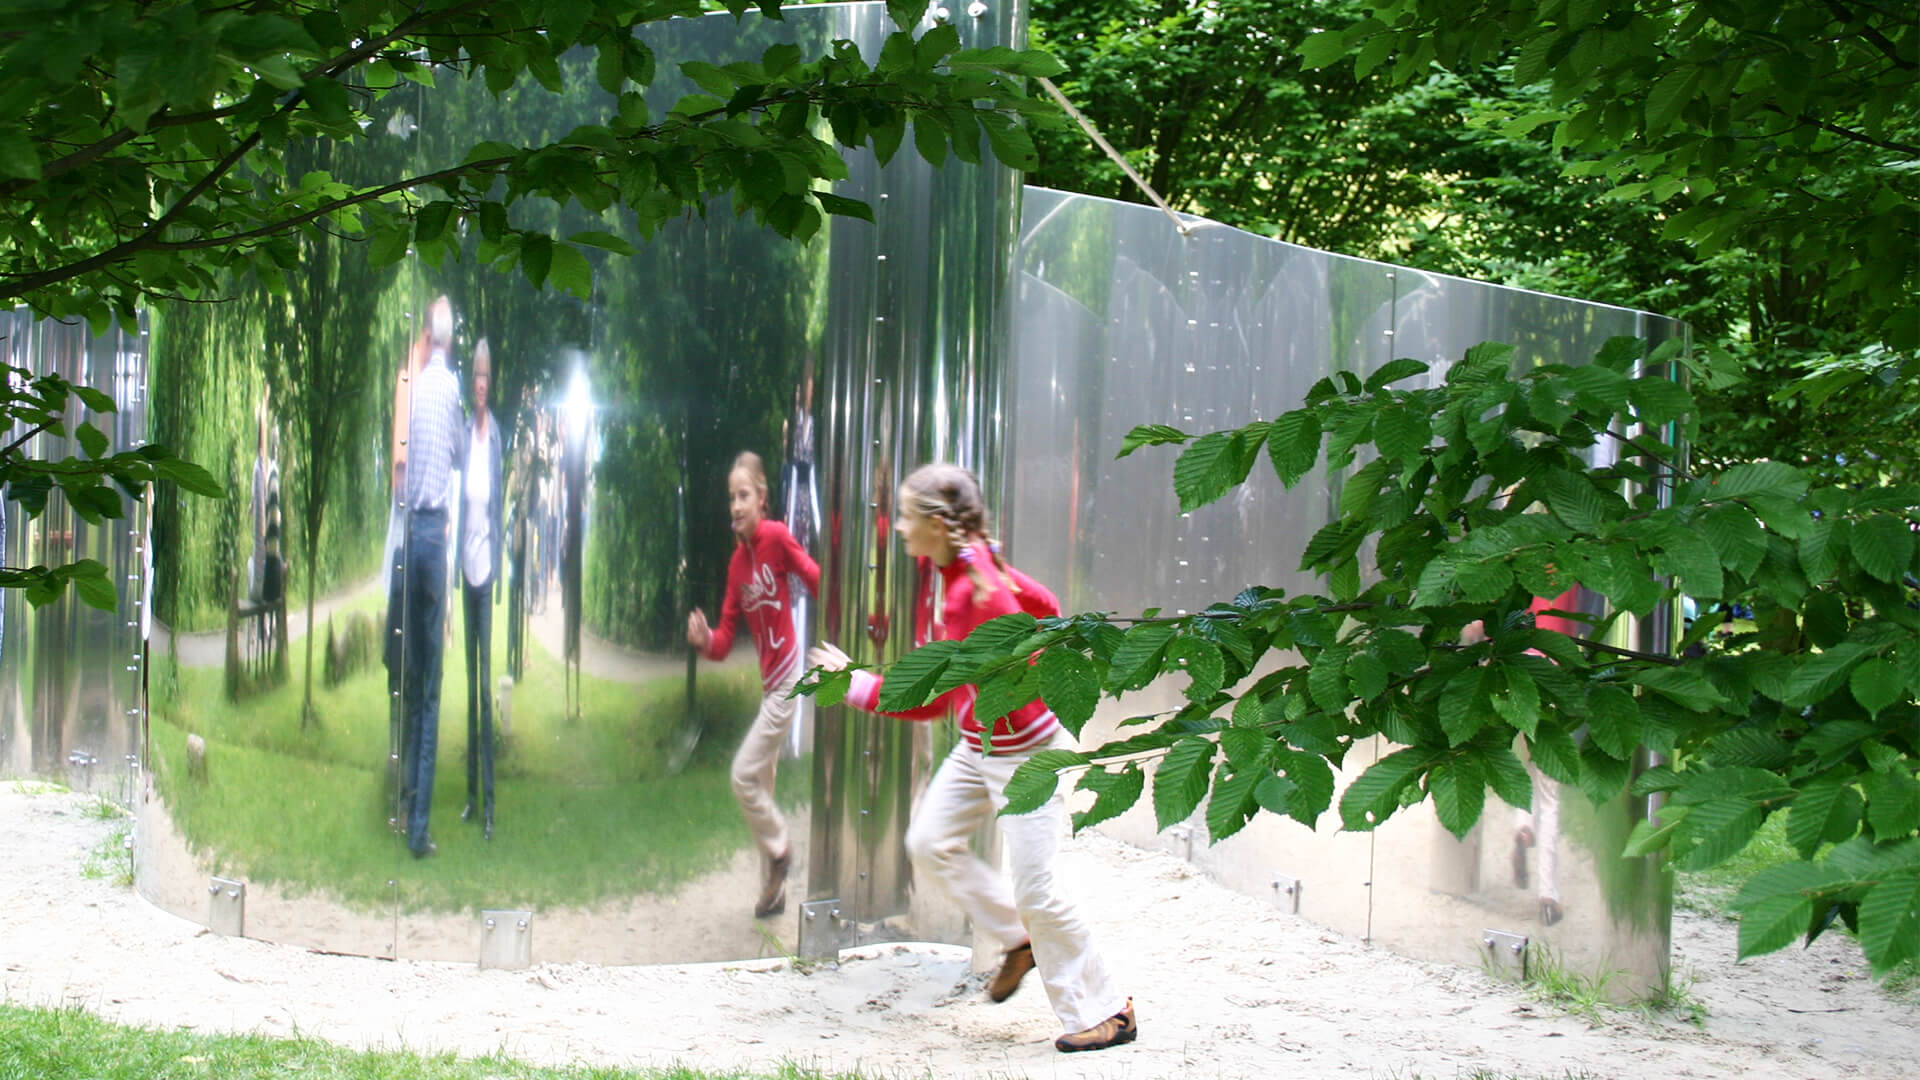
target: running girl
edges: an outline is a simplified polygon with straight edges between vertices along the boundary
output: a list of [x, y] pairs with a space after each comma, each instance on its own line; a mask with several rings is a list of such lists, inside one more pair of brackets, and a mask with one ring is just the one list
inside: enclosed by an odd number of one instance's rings
[[724, 660], [730, 653], [738, 620], [744, 619], [760, 662], [764, 694], [758, 713], [734, 758], [731, 774], [732, 788], [763, 857], [763, 887], [754, 909], [756, 917], [770, 917], [785, 910], [785, 883], [791, 866], [791, 847], [784, 819], [774, 800], [775, 771], [783, 739], [796, 714], [796, 702], [789, 697], [801, 669], [788, 575], [793, 575], [812, 593], [818, 590], [819, 568], [781, 523], [768, 519], [766, 478], [760, 457], [751, 452], [741, 452], [729, 473], [728, 488], [732, 529], [738, 542], [730, 562], [719, 625], [710, 627], [702, 610], [696, 607], [688, 618], [687, 641], [713, 661]]
[[[1029, 814], [998, 818], [1010, 854], [1013, 887], [971, 852], [967, 838], [1006, 803], [1005, 786], [1019, 765], [1041, 749], [1072, 746], [1072, 739], [1041, 701], [1032, 702], [994, 723], [990, 754], [982, 746], [982, 726], [972, 714], [977, 688], [968, 684], [942, 695], [927, 706], [895, 715], [908, 719], [934, 719], [952, 710], [964, 737], [938, 770], [914, 811], [905, 842], [920, 881], [941, 881], [977, 927], [1007, 946], [1000, 969], [987, 988], [992, 1001], [1003, 1001], [1017, 990], [1026, 973], [1037, 966], [1054, 1010], [1067, 1030], [1055, 1043], [1062, 1052], [1096, 1050], [1133, 1041], [1138, 1032], [1132, 1002], [1118, 991], [1077, 910], [1056, 891], [1053, 862], [1066, 819], [1064, 795]], [[900, 487], [896, 528], [908, 554], [934, 569], [922, 577], [938, 583], [916, 606], [916, 643], [962, 639], [983, 622], [1024, 609], [1058, 612], [1046, 590], [1002, 563], [989, 537], [986, 511], [977, 480], [961, 467], [938, 464], [918, 468]], [[845, 702], [866, 711], [878, 711], [881, 678], [858, 670]], [[809, 652], [809, 664], [831, 670], [847, 668], [850, 658], [835, 646], [823, 643]]]

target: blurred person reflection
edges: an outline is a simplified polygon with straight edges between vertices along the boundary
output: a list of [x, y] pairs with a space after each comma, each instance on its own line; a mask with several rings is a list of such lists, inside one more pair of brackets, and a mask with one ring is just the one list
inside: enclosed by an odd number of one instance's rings
[[785, 883], [791, 867], [791, 847], [784, 818], [774, 800], [775, 772], [781, 746], [798, 710], [790, 693], [801, 671], [801, 650], [794, 618], [794, 604], [799, 594], [790, 584], [797, 581], [810, 592], [818, 588], [819, 568], [783, 523], [767, 520], [767, 484], [761, 458], [749, 451], [738, 454], [728, 478], [728, 499], [732, 530], [737, 540], [729, 565], [718, 625], [711, 626], [698, 606], [688, 616], [687, 641], [713, 661], [723, 660], [730, 654], [737, 623], [744, 621], [760, 662], [764, 698], [732, 764], [731, 785], [763, 858], [763, 886], [754, 908], [756, 917], [770, 917], [785, 910]]
[[389, 462], [391, 489], [388, 526], [381, 563], [388, 575], [388, 602], [382, 653], [387, 672], [390, 709], [390, 744], [398, 753], [400, 771], [395, 784], [396, 820], [404, 827], [410, 804], [414, 770], [410, 755], [413, 744], [409, 714], [402, 692], [404, 635], [405, 587], [403, 559], [406, 540], [406, 469], [408, 457], [407, 437], [411, 414], [411, 393], [413, 381], [425, 364], [431, 347], [429, 331], [424, 320], [395, 376]]
[[[819, 511], [815, 474], [814, 427], [811, 414], [813, 390], [813, 359], [807, 358], [796, 392], [792, 419], [783, 423], [786, 453], [784, 522], [790, 534], [803, 551], [812, 551], [815, 542]], [[817, 592], [817, 580], [809, 585], [798, 574], [792, 574], [789, 583], [797, 648], [803, 655], [809, 643], [811, 595]], [[805, 731], [811, 725], [812, 707], [811, 697], [799, 700], [798, 722], [789, 725], [790, 734], [786, 749], [788, 756], [799, 756]]]
[[428, 321], [430, 345], [426, 364], [413, 381], [408, 426], [408, 461], [405, 478], [406, 509], [404, 694], [406, 701], [412, 782], [407, 825], [407, 846], [417, 859], [438, 850], [428, 832], [434, 779], [445, 634], [450, 477], [462, 466], [467, 442], [458, 384], [447, 360], [453, 325], [450, 301], [443, 295], [432, 302]]
[[467, 798], [460, 820], [474, 821], [477, 796], [484, 838], [491, 840], [494, 817], [494, 740], [491, 683], [492, 608], [500, 577], [503, 553], [503, 508], [502, 447], [499, 429], [488, 406], [491, 372], [490, 348], [485, 337], [475, 344], [471, 368], [473, 408], [468, 428], [461, 496], [458, 559], [462, 582], [463, 620], [467, 682]]
[[582, 624], [584, 532], [586, 525], [588, 466], [592, 419], [592, 402], [584, 368], [576, 366], [565, 403], [560, 449], [562, 480], [563, 513], [560, 564], [563, 609], [566, 713], [578, 720], [580, 713], [581, 628]]

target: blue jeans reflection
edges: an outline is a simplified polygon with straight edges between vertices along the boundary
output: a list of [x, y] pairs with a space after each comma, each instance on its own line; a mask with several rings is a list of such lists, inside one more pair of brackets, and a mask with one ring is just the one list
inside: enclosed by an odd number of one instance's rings
[[436, 759], [446, 611], [447, 513], [442, 509], [412, 511], [408, 524], [408, 552], [406, 564], [406, 641], [405, 689], [408, 753], [402, 756], [412, 775], [412, 797], [408, 817], [408, 848], [418, 857], [430, 851], [428, 828]]

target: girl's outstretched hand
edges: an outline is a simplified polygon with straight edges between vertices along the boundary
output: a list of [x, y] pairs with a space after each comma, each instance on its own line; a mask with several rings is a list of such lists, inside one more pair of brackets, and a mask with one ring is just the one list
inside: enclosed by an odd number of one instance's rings
[[835, 645], [823, 642], [810, 648], [807, 655], [808, 667], [819, 668], [835, 672], [845, 670], [851, 663], [850, 657]]
[[696, 608], [689, 615], [687, 626], [687, 641], [695, 648], [704, 650], [709, 646], [711, 639], [711, 630], [702, 609]]

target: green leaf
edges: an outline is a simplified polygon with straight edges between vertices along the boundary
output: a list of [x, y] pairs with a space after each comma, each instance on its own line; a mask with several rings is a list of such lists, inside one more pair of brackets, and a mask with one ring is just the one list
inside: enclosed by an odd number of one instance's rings
[[1425, 373], [1431, 369], [1428, 364], [1411, 358], [1402, 357], [1391, 360], [1376, 371], [1366, 379], [1363, 388], [1366, 393], [1376, 393], [1393, 383], [1412, 376]]
[[116, 611], [119, 605], [118, 593], [105, 565], [95, 560], [83, 559], [68, 568], [69, 577], [79, 597], [88, 605], [96, 609], [109, 612]]
[[1577, 786], [1581, 777], [1579, 750], [1566, 731], [1550, 725], [1542, 725], [1535, 734], [1527, 738], [1529, 756], [1541, 773], [1557, 782]]
[[1212, 740], [1190, 735], [1177, 742], [1160, 762], [1154, 774], [1153, 799], [1158, 829], [1164, 830], [1185, 820], [1192, 815], [1206, 793], [1216, 747]]
[[1301, 57], [1301, 69], [1306, 72], [1329, 66], [1349, 55], [1344, 32], [1340, 30], [1330, 30], [1309, 34], [1295, 50]]
[[1804, 859], [1812, 857], [1822, 843], [1837, 843], [1852, 837], [1858, 831], [1865, 802], [1852, 784], [1839, 780], [1826, 780], [1809, 784], [1797, 793], [1787, 817], [1787, 838]]
[[1751, 577], [1765, 555], [1768, 547], [1766, 536], [1758, 522], [1750, 512], [1738, 506], [1722, 506], [1714, 509], [1700, 519], [1701, 529], [1720, 557], [1724, 566], [1744, 577]]
[[1898, 583], [1913, 558], [1916, 537], [1904, 519], [1892, 515], [1877, 514], [1855, 523], [1850, 535], [1850, 546], [1853, 557], [1866, 572], [1883, 582]]
[[1735, 465], [1716, 477], [1710, 478], [1711, 492], [1709, 498], [1716, 501], [1759, 495], [1796, 499], [1804, 495], [1808, 486], [1807, 478], [1799, 469], [1777, 462], [1761, 461]]
[[82, 422], [74, 432], [88, 458], [96, 460], [107, 454], [109, 447], [108, 437], [89, 422]]
[[1484, 807], [1485, 785], [1479, 771], [1474, 768], [1470, 758], [1463, 756], [1434, 768], [1428, 775], [1428, 783], [1438, 819], [1442, 825], [1457, 838], [1463, 839], [1480, 817]]
[[1110, 662], [1106, 687], [1108, 691], [1139, 689], [1158, 677], [1162, 669], [1162, 652], [1175, 631], [1172, 625], [1164, 623], [1140, 623], [1129, 630], [1123, 643], [1113, 655]]
[[1847, 683], [1851, 670], [1867, 652], [1865, 646], [1852, 642], [1845, 642], [1833, 648], [1806, 658], [1794, 671], [1787, 681], [1785, 704], [1796, 706], [1811, 705], [1826, 698]]
[[1212, 432], [1202, 436], [1180, 454], [1174, 469], [1173, 482], [1183, 512], [1190, 512], [1218, 499], [1246, 478], [1248, 464], [1242, 451], [1241, 432]]
[[1224, 680], [1224, 663], [1221, 650], [1210, 642], [1188, 635], [1181, 635], [1171, 641], [1166, 650], [1165, 659], [1168, 671], [1181, 670], [1191, 677], [1191, 682], [1184, 690], [1189, 701], [1204, 702], [1220, 689]]
[[1079, 790], [1096, 792], [1095, 802], [1087, 811], [1074, 813], [1071, 826], [1076, 831], [1116, 817], [1137, 803], [1143, 789], [1144, 775], [1136, 763], [1129, 762], [1117, 773], [1098, 768], [1091, 769], [1083, 775], [1077, 786]]
[[1287, 815], [1293, 812], [1293, 797], [1297, 788], [1293, 782], [1282, 776], [1270, 774], [1256, 784], [1254, 791], [1255, 800], [1264, 810], [1277, 815]]
[[1615, 759], [1628, 760], [1641, 741], [1642, 721], [1639, 707], [1632, 694], [1617, 686], [1603, 685], [1594, 687], [1589, 696], [1589, 733], [1591, 741]]
[[974, 113], [996, 158], [1007, 167], [1032, 172], [1040, 167], [1040, 162], [1030, 131], [1006, 116], [991, 112]]
[[1579, 750], [1580, 772], [1578, 787], [1597, 806], [1610, 801], [1624, 791], [1631, 775], [1631, 762], [1614, 758], [1590, 742]]
[[522, 245], [520, 261], [523, 274], [536, 289], [544, 287], [554, 256], [554, 244], [548, 236], [536, 233], [526, 235]]
[[1353, 831], [1370, 831], [1387, 818], [1398, 805], [1401, 790], [1425, 770], [1438, 756], [1436, 752], [1425, 748], [1407, 747], [1390, 754], [1376, 762], [1351, 784], [1340, 798], [1339, 809], [1344, 828]]
[[1691, 65], [1674, 67], [1653, 82], [1647, 93], [1645, 112], [1645, 129], [1648, 136], [1654, 138], [1666, 133], [1679, 118], [1686, 105], [1693, 99], [1699, 84], [1702, 68]]
[[1883, 841], [1903, 838], [1920, 829], [1920, 781], [1902, 771], [1894, 772], [1877, 772], [1866, 773], [1861, 782], [1866, 800], [1866, 818], [1876, 838]]
[[1854, 669], [1850, 677], [1850, 689], [1855, 700], [1875, 718], [1886, 707], [1902, 697], [1905, 691], [1905, 681], [1895, 666], [1888, 660], [1876, 657], [1866, 660]]
[[1440, 695], [1438, 706], [1439, 720], [1451, 746], [1458, 746], [1468, 741], [1486, 724], [1490, 710], [1487, 689], [1487, 669], [1475, 666], [1456, 673], [1448, 679]]
[[1322, 435], [1322, 427], [1317, 413], [1310, 409], [1299, 409], [1284, 414], [1270, 425], [1267, 449], [1276, 472], [1284, 486], [1290, 489], [1311, 470], [1318, 459]]
[[1009, 713], [1033, 701], [1036, 696], [1032, 683], [1034, 677], [1032, 668], [1023, 663], [996, 672], [979, 679], [973, 713], [976, 721], [990, 731], [995, 723]]
[[74, 384], [69, 387], [72, 394], [78, 397], [86, 408], [96, 413], [109, 414], [116, 412], [116, 405], [109, 395], [92, 387], [80, 384]]
[[1259, 806], [1254, 795], [1256, 788], [1268, 775], [1264, 769], [1232, 771], [1230, 764], [1222, 763], [1215, 776], [1212, 796], [1208, 804], [1206, 818], [1211, 840], [1216, 843], [1238, 832]]
[[203, 467], [190, 462], [169, 456], [151, 459], [156, 472], [190, 494], [213, 499], [224, 499], [226, 495], [224, 490]]
[[1030, 813], [1047, 804], [1053, 797], [1057, 789], [1059, 770], [1087, 764], [1087, 757], [1075, 751], [1048, 749], [1034, 754], [1018, 766], [1005, 787], [1007, 804], [999, 813], [1004, 816]]
[[623, 256], [632, 256], [638, 254], [638, 249], [622, 237], [603, 231], [584, 231], [575, 233], [568, 237], [570, 243], [594, 247], [610, 251]]
[[1738, 935], [1738, 960], [1775, 951], [1792, 943], [1809, 930], [1813, 913], [1813, 898], [1796, 893], [1781, 893], [1757, 902], [1742, 913]]
[[827, 192], [817, 191], [812, 193], [824, 210], [831, 214], [850, 217], [871, 222], [875, 220], [871, 207], [863, 201], [839, 196]]
[[921, 21], [928, 6], [927, 0], [887, 0], [886, 7], [891, 20], [904, 31], [909, 31]]
[[1662, 811], [1662, 815], [1668, 819], [1664, 824], [1654, 819], [1645, 819], [1637, 822], [1630, 833], [1622, 854], [1626, 857], [1635, 858], [1649, 855], [1666, 847], [1685, 816], [1686, 807], [1673, 807]]
[[552, 249], [552, 260], [548, 278], [554, 286], [584, 301], [592, 298], [592, 269], [584, 255], [575, 247], [564, 245], [554, 245]]
[[1080, 653], [1064, 648], [1053, 648], [1043, 654], [1037, 666], [1042, 700], [1076, 739], [1095, 712], [1100, 690], [1097, 672], [1092, 662]]
[[1635, 379], [1629, 386], [1629, 397], [1641, 421], [1649, 426], [1657, 427], [1692, 412], [1694, 405], [1692, 397], [1686, 390], [1665, 377], [1652, 375]]
[[1860, 942], [1876, 976], [1884, 974], [1920, 953], [1920, 871], [1911, 870], [1893, 875], [1868, 890], [1859, 906]]
[[933, 688], [947, 669], [960, 643], [951, 641], [936, 641], [907, 654], [888, 669], [881, 688], [880, 709], [886, 712], [900, 712], [920, 707], [934, 696]]
[[1116, 459], [1125, 458], [1141, 447], [1168, 444], [1183, 444], [1192, 437], [1176, 428], [1165, 425], [1150, 424], [1136, 426], [1124, 437], [1120, 451], [1116, 455]]
[[438, 240], [446, 230], [455, 204], [446, 200], [431, 200], [422, 205], [415, 215], [415, 239], [417, 243], [424, 244]]
[[1601, 533], [1605, 528], [1608, 517], [1607, 502], [1584, 475], [1565, 471], [1559, 471], [1550, 475], [1547, 482], [1547, 502], [1555, 517], [1576, 533], [1592, 535]]
[[1531, 777], [1526, 767], [1508, 746], [1496, 745], [1482, 750], [1479, 757], [1487, 783], [1496, 795], [1511, 806], [1524, 811], [1531, 809], [1533, 786]]
[[1540, 716], [1540, 699], [1537, 685], [1524, 669], [1516, 665], [1502, 665], [1501, 680], [1490, 700], [1493, 710], [1517, 730], [1530, 736], [1536, 729]]
[[1678, 867], [1687, 870], [1700, 870], [1716, 865], [1743, 850], [1765, 817], [1761, 806], [1746, 798], [1726, 798], [1708, 801], [1693, 807], [1675, 838], [1674, 845]]

